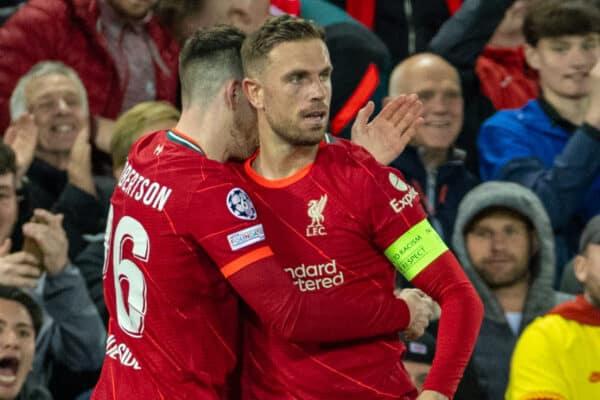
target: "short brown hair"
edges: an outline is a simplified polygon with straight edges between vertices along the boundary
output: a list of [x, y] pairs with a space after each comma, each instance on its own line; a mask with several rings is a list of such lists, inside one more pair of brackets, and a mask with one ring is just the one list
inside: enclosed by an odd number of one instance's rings
[[141, 135], [148, 132], [143, 132], [144, 128], [162, 121], [166, 121], [171, 120], [176, 121], [180, 118], [180, 113], [174, 106], [167, 102], [148, 101], [138, 104], [121, 115], [114, 124], [110, 145], [110, 151], [112, 158], [114, 168], [122, 167], [125, 163], [131, 146]]
[[271, 50], [279, 44], [287, 42], [314, 39], [324, 40], [324, 32], [320, 29], [311, 21], [286, 15], [270, 18], [260, 29], [247, 37], [243, 44], [241, 52], [244, 71], [247, 75], [255, 73], [261, 68]]
[[600, 33], [600, 6], [595, 2], [591, 0], [534, 0], [528, 6], [528, 10], [523, 23], [523, 32], [526, 42], [532, 46], [536, 46], [539, 40], [545, 38], [553, 38], [566, 35], [587, 35], [593, 33]]
[[232, 79], [241, 80], [243, 76], [242, 64], [240, 50], [246, 36], [242, 31], [234, 27], [225, 25], [218, 25], [211, 28], [196, 31], [186, 42], [180, 54], [179, 61], [179, 72], [181, 83], [182, 100], [184, 109], [192, 101], [205, 102], [212, 99], [219, 87], [228, 80]]

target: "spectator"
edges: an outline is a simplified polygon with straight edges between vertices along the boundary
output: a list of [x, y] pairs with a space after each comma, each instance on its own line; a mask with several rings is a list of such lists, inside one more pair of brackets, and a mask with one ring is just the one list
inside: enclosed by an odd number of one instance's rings
[[550, 400], [569, 399], [600, 399], [600, 393], [598, 360], [600, 360], [600, 216], [595, 216], [587, 225], [582, 235], [578, 254], [574, 262], [575, 274], [584, 287], [584, 293], [573, 301], [562, 304], [550, 311], [546, 316], [536, 319], [523, 333], [516, 346], [511, 365], [510, 380], [506, 396], [506, 400], [521, 399], [546, 399]]
[[417, 145], [409, 147], [391, 164], [402, 172], [411, 185], [415, 187], [420, 194], [420, 198], [432, 224], [441, 237], [447, 241], [451, 239], [457, 209], [462, 197], [479, 182], [465, 167], [465, 152], [453, 146], [463, 124], [463, 101], [459, 77], [457, 71], [441, 57], [432, 54], [424, 53], [409, 58], [395, 68], [390, 79], [389, 95], [393, 97], [403, 93], [417, 93], [424, 106], [424, 123], [419, 129], [415, 138]]
[[[90, 114], [96, 117], [101, 129], [106, 118], [114, 119], [123, 111], [140, 102], [148, 100], [164, 100], [175, 103], [177, 95], [177, 67], [178, 45], [165, 28], [160, 25], [151, 12], [156, 0], [141, 1], [119, 0], [28, 0], [0, 29], [0, 83], [0, 132], [4, 132], [9, 122], [8, 100], [16, 82], [36, 63], [47, 60], [57, 60], [73, 68], [82, 79], [89, 96]], [[96, 143], [107, 151], [109, 136], [105, 128], [96, 139]]]
[[[466, 117], [463, 129], [457, 141], [458, 146], [466, 150], [468, 155], [467, 164], [470, 171], [479, 176], [479, 163], [477, 149], [477, 136], [482, 123], [496, 111], [488, 94], [510, 92], [505, 97], [511, 100], [523, 97], [513, 94], [515, 87], [521, 88], [521, 83], [530, 81], [521, 76], [524, 72], [515, 75], [525, 63], [523, 54], [512, 47], [519, 41], [518, 31], [522, 20], [521, 13], [522, 1], [506, 0], [490, 1], [466, 0], [454, 15], [444, 23], [429, 44], [430, 51], [440, 55], [453, 65], [459, 71], [465, 102], [465, 113]], [[492, 51], [481, 58], [487, 43], [504, 48], [496, 54]], [[530, 93], [531, 89], [528, 83], [526, 93]]]
[[[13, 286], [23, 289], [32, 289], [31, 295], [43, 310], [44, 320], [36, 340], [36, 350], [32, 373], [29, 378], [33, 384], [47, 386], [52, 376], [60, 366], [67, 368], [75, 373], [82, 373], [100, 370], [104, 354], [105, 331], [99, 316], [85, 289], [85, 285], [77, 268], [70, 263], [67, 256], [68, 244], [65, 233], [61, 226], [62, 217], [40, 209], [35, 210], [35, 216], [40, 222], [29, 222], [23, 225], [22, 229], [25, 236], [33, 240], [39, 248], [39, 253], [35, 256], [26, 251], [9, 252], [10, 242], [9, 236], [17, 221], [16, 190], [16, 173], [15, 156], [9, 147], [3, 144], [0, 147], [0, 177], [2, 196], [0, 208], [3, 218], [1, 222], [0, 253], [0, 284]], [[41, 272], [42, 264], [45, 274]], [[54, 396], [60, 399], [64, 396]]]
[[499, 111], [482, 125], [478, 142], [482, 180], [503, 180], [517, 182], [534, 191], [543, 202], [555, 233], [558, 271], [556, 278], [558, 283], [562, 266], [574, 255], [582, 228], [589, 219], [600, 212], [600, 121], [600, 42], [600, 8], [588, 0], [545, 0], [532, 3], [524, 22], [524, 31], [527, 42], [526, 55], [528, 64], [540, 73], [541, 97], [527, 103], [522, 109]]
[[[18, 177], [27, 176], [25, 191], [31, 208], [43, 208], [65, 214], [65, 226], [69, 239], [71, 258], [79, 253], [85, 245], [83, 234], [97, 232], [103, 229], [109, 195], [112, 191], [113, 180], [105, 177], [94, 177], [92, 171], [91, 147], [89, 143], [88, 106], [86, 91], [75, 71], [60, 62], [43, 62], [36, 65], [19, 80], [11, 97], [11, 116], [14, 122], [7, 131], [5, 140], [17, 153]], [[22, 221], [29, 219], [31, 210], [21, 215]]]
[[51, 394], [44, 388], [25, 381], [32, 368], [35, 352], [35, 340], [40, 330], [42, 322], [41, 308], [35, 303], [31, 297], [21, 290], [14, 287], [0, 285], [0, 360], [3, 364], [2, 381], [0, 388], [0, 398], [7, 400], [51, 400]]
[[[134, 141], [145, 133], [166, 129], [175, 126], [180, 115], [179, 111], [173, 106], [166, 102], [145, 102], [137, 105], [120, 116], [115, 123], [111, 143], [111, 153], [113, 160], [113, 171], [115, 179], [118, 179], [126, 162], [129, 150]], [[80, 270], [92, 299], [106, 326], [108, 319], [108, 312], [104, 301], [102, 272], [104, 260], [104, 232], [101, 233], [76, 257], [75, 262]]]
[[517, 184], [506, 182], [487, 182], [476, 187], [463, 198], [458, 211], [453, 238], [454, 249], [463, 267], [466, 271], [484, 304], [484, 318], [479, 336], [473, 354], [473, 361], [482, 388], [490, 400], [503, 399], [508, 379], [510, 356], [520, 333], [533, 319], [545, 313], [566, 297], [555, 292], [552, 288], [554, 269], [554, 252], [551, 227], [546, 213], [539, 199], [529, 190]]

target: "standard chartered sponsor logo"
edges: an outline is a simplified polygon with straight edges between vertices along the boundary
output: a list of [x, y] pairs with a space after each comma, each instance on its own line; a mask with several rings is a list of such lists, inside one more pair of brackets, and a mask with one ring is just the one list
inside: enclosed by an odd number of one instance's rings
[[335, 286], [341, 286], [344, 282], [344, 276], [342, 271], [338, 271], [336, 260], [332, 260], [327, 263], [310, 265], [302, 264], [296, 267], [285, 268], [284, 270], [290, 274], [294, 282], [299, 288], [301, 292], [311, 292], [319, 290], [331, 288]]

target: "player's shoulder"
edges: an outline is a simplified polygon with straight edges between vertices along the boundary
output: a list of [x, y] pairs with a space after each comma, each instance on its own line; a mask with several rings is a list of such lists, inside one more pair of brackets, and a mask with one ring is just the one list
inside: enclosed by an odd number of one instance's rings
[[382, 165], [366, 150], [362, 147], [353, 143], [346, 139], [326, 135], [325, 139], [321, 145], [320, 153], [319, 157], [321, 158], [320, 163], [323, 165], [335, 165], [336, 169], [339, 173], [344, 172], [351, 174], [355, 173], [359, 170], [363, 170], [376, 171], [386, 167]]
[[344, 160], [352, 162], [359, 162], [376, 163], [376, 161], [371, 154], [362, 147], [346, 139], [335, 137], [327, 133], [321, 145], [321, 151], [330, 158]]

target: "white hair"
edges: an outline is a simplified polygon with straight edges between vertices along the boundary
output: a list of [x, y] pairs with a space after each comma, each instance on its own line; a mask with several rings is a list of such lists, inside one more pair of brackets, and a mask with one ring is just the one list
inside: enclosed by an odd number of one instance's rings
[[25, 94], [25, 89], [31, 80], [52, 74], [60, 74], [69, 78], [74, 81], [79, 91], [81, 99], [81, 104], [85, 118], [89, 115], [89, 109], [87, 96], [87, 92], [81, 80], [76, 72], [71, 68], [61, 62], [55, 61], [44, 61], [36, 64], [25, 74], [19, 80], [11, 95], [10, 102], [10, 108], [11, 120], [14, 121], [27, 112], [27, 108]]

